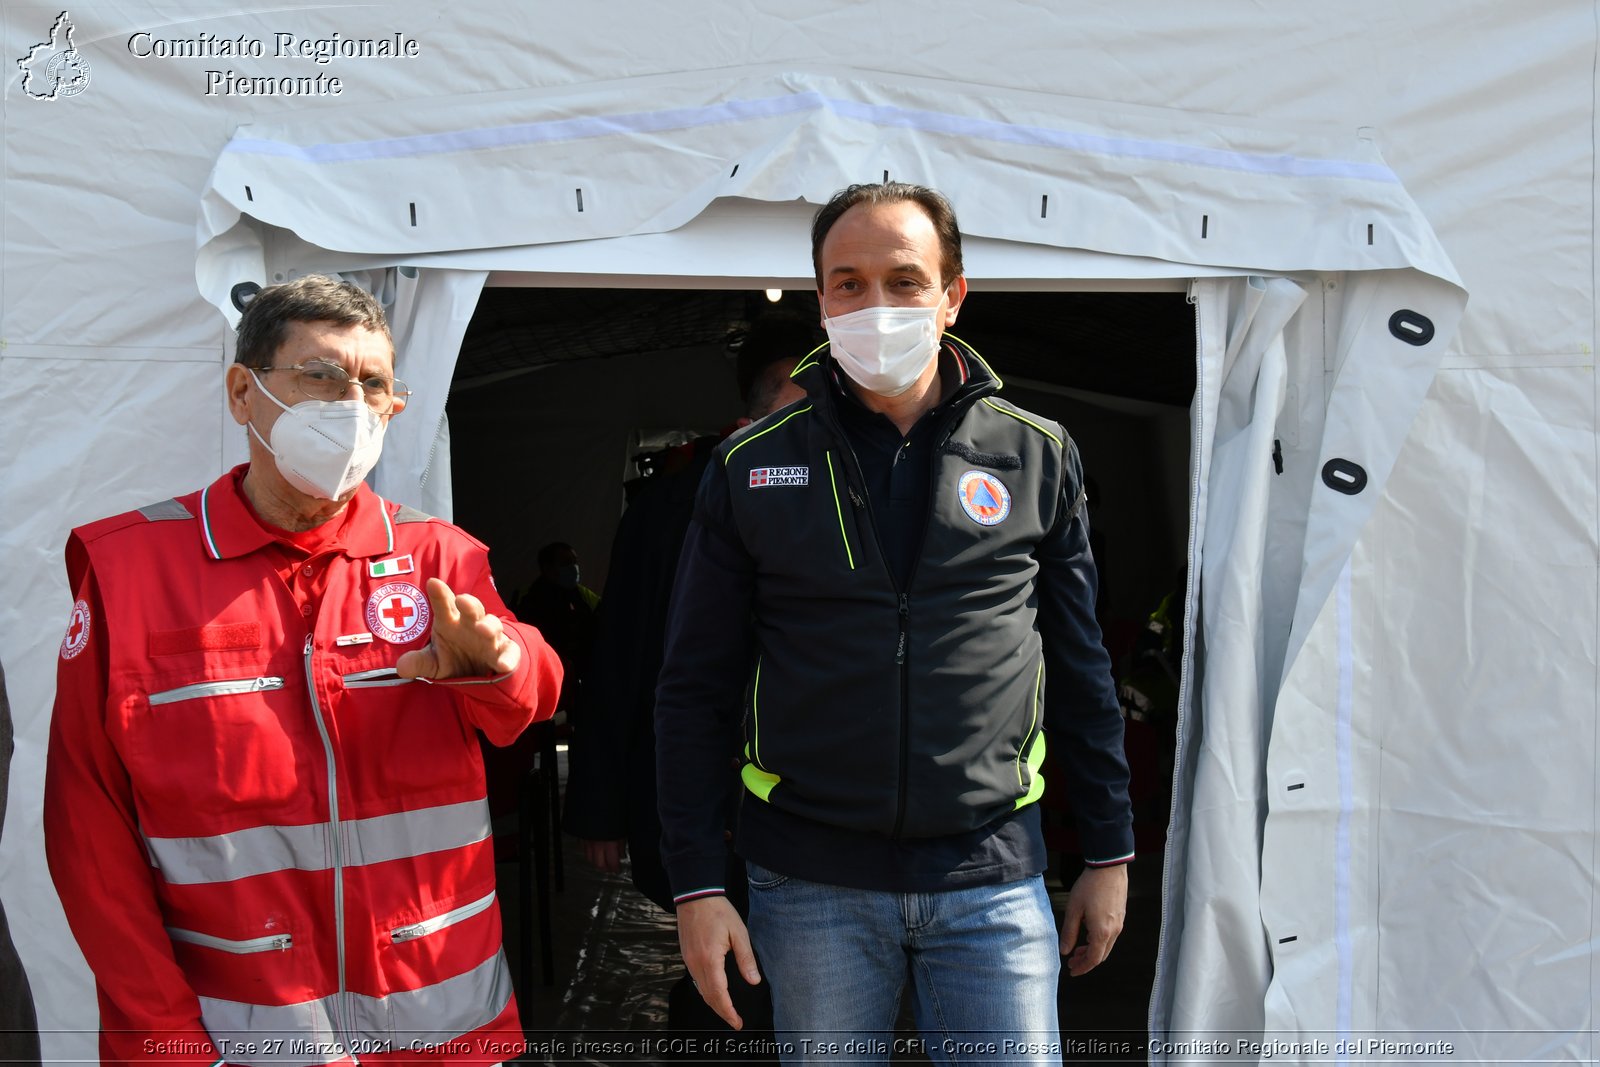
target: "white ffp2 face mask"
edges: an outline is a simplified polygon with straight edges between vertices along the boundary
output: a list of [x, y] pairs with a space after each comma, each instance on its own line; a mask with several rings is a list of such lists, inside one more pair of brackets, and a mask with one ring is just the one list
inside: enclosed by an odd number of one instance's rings
[[942, 302], [935, 307], [870, 307], [824, 321], [832, 354], [852, 380], [871, 392], [888, 397], [898, 396], [912, 386], [927, 368], [937, 352], [940, 333], [938, 320], [944, 306]]
[[386, 420], [360, 399], [339, 401], [308, 400], [289, 407], [267, 390], [252, 369], [251, 373], [261, 391], [284, 411], [271, 428], [271, 444], [250, 423], [249, 429], [274, 457], [281, 475], [294, 487], [318, 499], [335, 500], [358, 485], [377, 463], [381, 453]]

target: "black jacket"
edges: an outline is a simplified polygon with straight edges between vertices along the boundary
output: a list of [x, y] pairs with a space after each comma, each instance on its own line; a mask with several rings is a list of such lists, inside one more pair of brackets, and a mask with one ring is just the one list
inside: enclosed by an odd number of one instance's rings
[[970, 348], [948, 345], [962, 382], [933, 412], [935, 450], [925, 532], [904, 588], [893, 578], [874, 529], [871, 503], [839, 420], [826, 357], [810, 358], [795, 373], [810, 395], [724, 443], [702, 487], [695, 520], [723, 570], [736, 559], [747, 602], [704, 603], [694, 588], [695, 530], [685, 551], [657, 707], [664, 857], [680, 898], [720, 881], [720, 832], [714, 797], [695, 783], [709, 769], [714, 737], [743, 706], [747, 744], [743, 779], [752, 796], [810, 821], [900, 838], [936, 837], [969, 831], [1039, 798], [1044, 727], [1063, 752], [1088, 857], [1105, 861], [1132, 852], [1120, 718], [1093, 612], [1093, 588], [1077, 451], [1059, 425], [994, 398], [1000, 382]]

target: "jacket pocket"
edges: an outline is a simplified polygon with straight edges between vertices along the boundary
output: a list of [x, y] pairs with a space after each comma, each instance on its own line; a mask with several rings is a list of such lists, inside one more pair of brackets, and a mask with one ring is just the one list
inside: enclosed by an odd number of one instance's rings
[[773, 872], [750, 861], [746, 861], [747, 879], [751, 890], [759, 892], [777, 889], [790, 880], [790, 876]]
[[[854, 555], [844, 519], [844, 511], [839, 486], [840, 477], [833, 462], [831, 451], [824, 451], [830, 479], [830, 486], [845, 557], [849, 569], [853, 571], [856, 567]], [[846, 483], [846, 494], [848, 497], [849, 487]]]
[[343, 686], [347, 689], [389, 687], [411, 684], [416, 679], [399, 677], [396, 668], [391, 666], [342, 675]]
[[152, 707], [200, 698], [237, 695], [283, 689], [285, 684], [283, 677], [257, 677], [251, 678], [199, 682], [155, 693], [149, 695], [148, 702]]
[[200, 946], [237, 955], [243, 955], [290, 949], [293, 945], [292, 935], [287, 932], [247, 939], [229, 939], [181, 928], [165, 927], [166, 931], [172, 940]]
[[478, 899], [451, 910], [418, 922], [393, 928], [390, 932], [391, 942], [397, 944], [427, 936], [466, 920], [485, 911], [494, 904], [497, 895], [492, 891]]

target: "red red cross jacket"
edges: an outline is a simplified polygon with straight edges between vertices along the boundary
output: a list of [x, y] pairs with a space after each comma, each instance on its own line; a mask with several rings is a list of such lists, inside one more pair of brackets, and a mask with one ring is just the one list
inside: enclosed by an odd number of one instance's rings
[[[253, 517], [239, 489], [241, 467], [202, 491], [79, 528], [68, 542], [67, 567], [77, 598], [62, 646], [48, 760], [44, 821], [51, 870], [69, 921], [98, 983], [104, 1060], [295, 1065], [349, 1062], [490, 1063], [515, 1058], [523, 1039], [503, 951], [488, 812], [476, 730], [501, 746], [554, 710], [562, 667], [536, 629], [513, 622], [492, 585], [484, 546], [457, 528], [359, 490], [336, 541], [284, 574], [285, 551]], [[432, 576], [479, 598], [522, 646], [521, 664], [511, 676], [433, 684], [399, 679], [392, 668], [402, 652], [425, 646], [432, 629], [425, 582]], [[303, 571], [321, 598], [295, 587]]]

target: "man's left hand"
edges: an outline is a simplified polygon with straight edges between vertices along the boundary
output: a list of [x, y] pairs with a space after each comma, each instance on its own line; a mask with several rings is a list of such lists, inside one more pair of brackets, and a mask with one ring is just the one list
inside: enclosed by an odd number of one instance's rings
[[403, 654], [395, 664], [399, 677], [438, 680], [460, 677], [497, 676], [513, 673], [520, 662], [522, 647], [506, 633], [500, 618], [487, 611], [480, 600], [470, 594], [455, 594], [442, 579], [430, 578], [427, 583], [427, 593], [433, 614], [431, 639], [427, 647]]
[[[1079, 976], [1099, 965], [1108, 955], [1124, 924], [1128, 884], [1127, 864], [1085, 869], [1070, 890], [1060, 941], [1060, 952], [1065, 957], [1069, 975]], [[1087, 931], [1087, 945], [1077, 945], [1080, 929]]]

